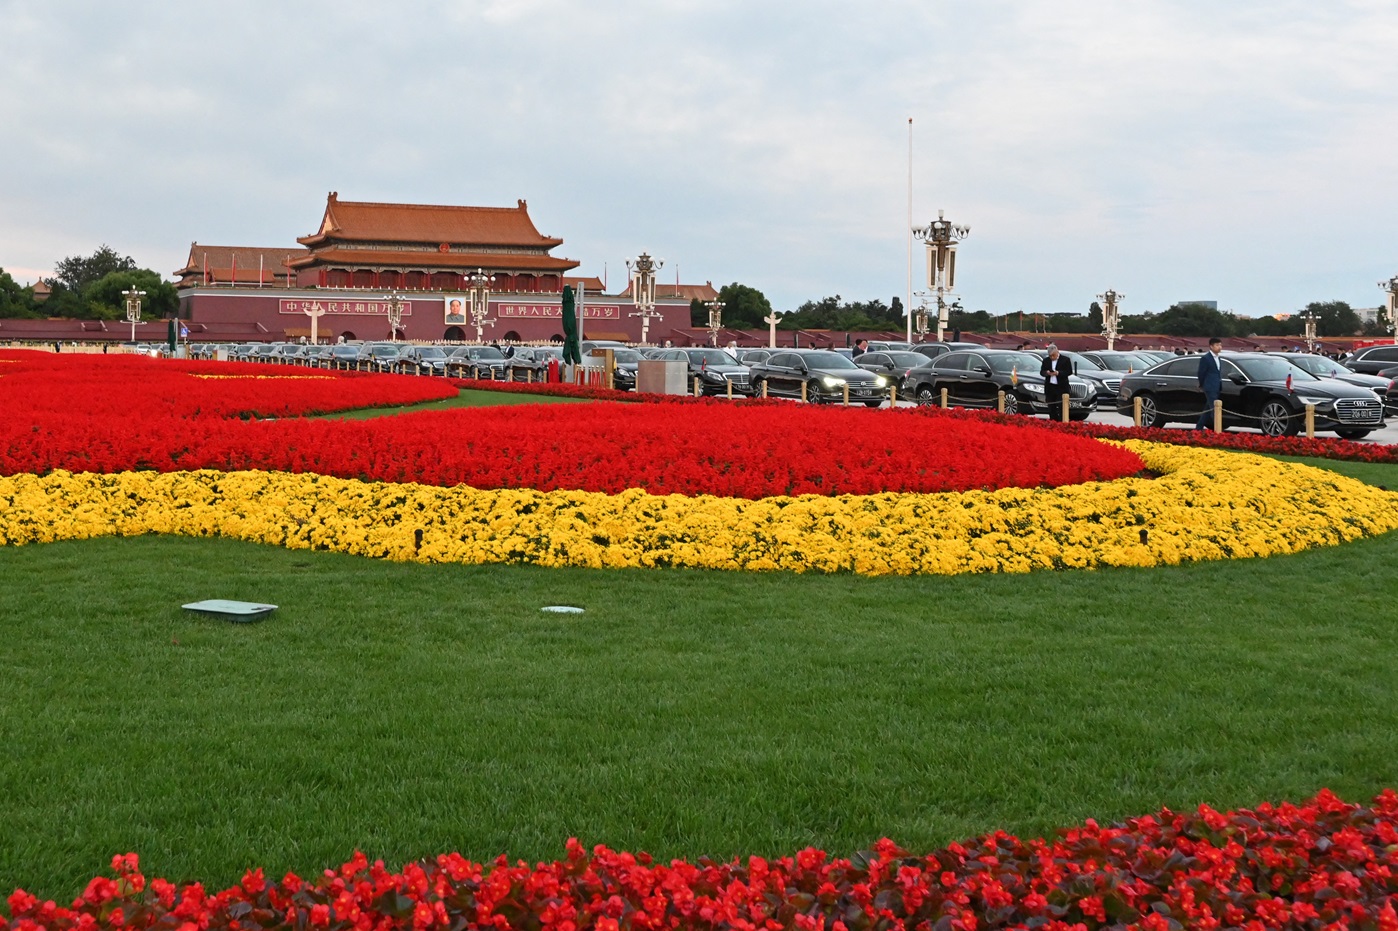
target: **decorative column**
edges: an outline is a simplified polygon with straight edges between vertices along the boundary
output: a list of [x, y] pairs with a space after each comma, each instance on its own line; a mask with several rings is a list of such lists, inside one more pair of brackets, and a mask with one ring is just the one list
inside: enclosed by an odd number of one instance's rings
[[762, 319], [769, 324], [769, 348], [773, 349], [777, 348], [776, 332], [777, 324], [781, 316], [780, 312], [774, 310]]
[[407, 301], [397, 291], [383, 297], [391, 330], [390, 340], [398, 341], [398, 333], [402, 325], [404, 313], [407, 308]]
[[1386, 291], [1386, 314], [1387, 322], [1385, 327], [1388, 333], [1398, 340], [1398, 275], [1385, 282], [1380, 282], [1378, 286]]
[[718, 335], [722, 327], [722, 312], [725, 304], [720, 300], [714, 300], [705, 303], [708, 310], [708, 329], [710, 333], [710, 341], [714, 347], [718, 349]]

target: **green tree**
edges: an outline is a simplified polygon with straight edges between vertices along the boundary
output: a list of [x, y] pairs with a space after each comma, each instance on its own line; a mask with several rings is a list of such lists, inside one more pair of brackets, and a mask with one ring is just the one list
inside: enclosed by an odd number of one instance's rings
[[1097, 301], [1093, 301], [1090, 305], [1087, 316], [1089, 328], [1088, 332], [1100, 333], [1103, 327], [1103, 309]]
[[1350, 336], [1359, 332], [1362, 327], [1358, 316], [1350, 305], [1343, 301], [1329, 301], [1327, 302], [1311, 302], [1306, 307], [1304, 313], [1314, 314], [1317, 318], [1317, 335], [1324, 337], [1337, 337]]
[[1153, 324], [1155, 333], [1167, 335], [1195, 337], [1228, 336], [1236, 335], [1239, 329], [1237, 318], [1231, 314], [1224, 313], [1208, 305], [1199, 303], [1186, 303], [1174, 305], [1154, 317]]
[[690, 303], [691, 327], [698, 328], [702, 328], [707, 327], [708, 321], [708, 309], [704, 302], [696, 298], [692, 298]]
[[130, 256], [122, 256], [110, 247], [104, 244], [90, 256], [73, 256], [64, 259], [57, 264], [55, 277], [56, 281], [75, 294], [82, 294], [87, 287], [113, 272], [133, 271], [138, 269], [135, 262]]
[[0, 268], [0, 318], [36, 317], [40, 315], [34, 310], [33, 287], [23, 287], [16, 282], [9, 273]]
[[[735, 282], [725, 286], [720, 290], [719, 298], [723, 303], [723, 317], [725, 325], [737, 328], [765, 328], [767, 324], [763, 318], [773, 312], [770, 302], [760, 290]], [[707, 323], [707, 308], [702, 319]], [[693, 315], [693, 304], [690, 311]]]
[[178, 294], [173, 284], [165, 281], [154, 271], [143, 269], [110, 272], [83, 290], [82, 296], [87, 319], [125, 319], [125, 299], [121, 292], [129, 290], [138, 290], [146, 292], [142, 300], [144, 317], [164, 318], [176, 315], [179, 303]]

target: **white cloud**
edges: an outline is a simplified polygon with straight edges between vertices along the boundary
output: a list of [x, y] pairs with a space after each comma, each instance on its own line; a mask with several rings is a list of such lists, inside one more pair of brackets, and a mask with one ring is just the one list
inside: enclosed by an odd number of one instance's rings
[[316, 224], [326, 190], [361, 199], [507, 204], [525, 196], [540, 227], [567, 240], [561, 250], [595, 272], [643, 249], [664, 253], [691, 278], [753, 283], [786, 307], [831, 293], [885, 299], [904, 290], [907, 117], [913, 117], [915, 222], [924, 222], [940, 208], [974, 228], [961, 256], [961, 283], [970, 307], [1078, 310], [1108, 284], [1131, 294], [1134, 310], [1205, 295], [1245, 312], [1268, 312], [1331, 296], [1371, 305], [1398, 260], [1391, 220], [1398, 200], [1390, 156], [1398, 135], [1398, 10], [1389, 2], [1046, 2], [770, 2], [483, 0], [390, 6], [358, 0], [289, 4], [244, 0], [220, 5], [12, 0], [0, 3], [0, 120], [18, 130], [0, 155], [0, 265], [38, 269], [106, 242], [165, 272], [182, 263], [189, 240], [287, 244]]

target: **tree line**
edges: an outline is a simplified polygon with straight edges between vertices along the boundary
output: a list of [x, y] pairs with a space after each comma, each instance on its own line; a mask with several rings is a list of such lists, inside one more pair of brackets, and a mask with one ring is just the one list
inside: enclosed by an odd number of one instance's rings
[[4, 270], [0, 268], [0, 318], [60, 318], [114, 320], [126, 318], [123, 291], [134, 290], [144, 291], [143, 316], [159, 318], [176, 315], [179, 301], [175, 286], [150, 269], [140, 268], [130, 256], [123, 256], [105, 244], [91, 255], [67, 257], [57, 264], [54, 276], [45, 280], [51, 290], [46, 299], [36, 295], [34, 286], [21, 286]]
[[[1342, 300], [1309, 303], [1303, 311], [1280, 320], [1274, 317], [1245, 317], [1201, 303], [1177, 303], [1163, 311], [1120, 316], [1118, 333], [1200, 337], [1303, 336], [1305, 323], [1300, 313], [1315, 315], [1318, 337], [1378, 336], [1384, 332], [1380, 321], [1363, 322], [1352, 306]], [[895, 295], [887, 305], [878, 299], [866, 301], [846, 301], [838, 295], [804, 303], [779, 317], [779, 330], [814, 329], [845, 331], [901, 331], [907, 327], [902, 301]], [[1042, 314], [1017, 313], [994, 315], [984, 310], [950, 312], [948, 329], [965, 333], [1028, 332], [1100, 334], [1103, 325], [1102, 308], [1094, 300], [1085, 314], [1060, 313]], [[757, 289], [734, 282], [719, 291], [724, 326], [742, 329], [767, 328], [766, 317], [772, 313], [770, 301]], [[691, 326], [707, 327], [709, 307], [699, 300], [691, 301]]]

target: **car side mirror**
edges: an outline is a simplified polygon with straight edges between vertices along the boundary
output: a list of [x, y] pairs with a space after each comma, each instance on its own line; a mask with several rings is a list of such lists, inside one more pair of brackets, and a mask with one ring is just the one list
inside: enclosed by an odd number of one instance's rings
[[798, 361], [795, 366], [796, 370], [802, 373], [806, 373], [808, 370], [806, 364], [802, 361]]
[[1246, 380], [1240, 375], [1234, 374], [1229, 376], [1229, 381], [1237, 385], [1242, 385], [1246, 384]]
[[974, 371], [980, 374], [986, 375], [990, 375], [991, 371], [988, 367], [984, 366], [976, 366]]

